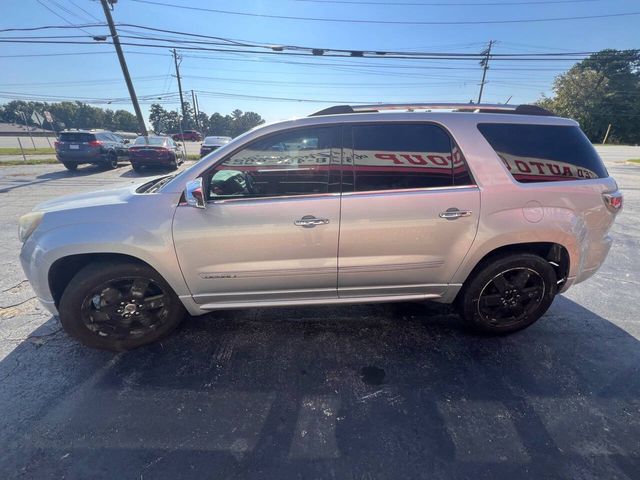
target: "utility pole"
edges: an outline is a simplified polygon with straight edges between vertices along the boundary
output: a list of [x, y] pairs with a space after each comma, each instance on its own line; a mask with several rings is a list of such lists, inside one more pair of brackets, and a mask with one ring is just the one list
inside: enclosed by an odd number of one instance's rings
[[142, 114], [135, 91], [128, 69], [121, 46], [118, 34], [115, 27], [109, 6], [109, 2], [113, 8], [114, 0], [100, 0], [104, 11], [114, 45], [125, 80], [136, 115], [140, 131], [143, 136], [147, 136], [148, 134]]
[[179, 90], [180, 99], [182, 115], [182, 120], [181, 125], [187, 118], [184, 104], [183, 93], [181, 85], [181, 79], [179, 71], [179, 65], [178, 61], [179, 57], [174, 47], [173, 52], [174, 60], [176, 72], [177, 81]]
[[194, 114], [195, 122], [197, 127], [199, 131], [201, 131], [200, 124], [198, 116], [198, 109], [194, 91], [192, 90], [191, 90]]
[[605, 134], [604, 138], [602, 142], [603, 145], [607, 143], [606, 142], [609, 136], [612, 125], [610, 124], [608, 124], [608, 127]]
[[[199, 104], [197, 94], [195, 96], [196, 111], [199, 112]], [[204, 134], [209, 133], [207, 132], [201, 132]], [[202, 125], [201, 126], [204, 130], [204, 125]]]
[[480, 53], [486, 57], [480, 61], [480, 65], [483, 67], [483, 71], [482, 80], [480, 85], [480, 89], [477, 103], [479, 104], [481, 103], [484, 86], [486, 82], [486, 74], [489, 67], [489, 61], [492, 47], [495, 42], [492, 39], [489, 43], [487, 48]]

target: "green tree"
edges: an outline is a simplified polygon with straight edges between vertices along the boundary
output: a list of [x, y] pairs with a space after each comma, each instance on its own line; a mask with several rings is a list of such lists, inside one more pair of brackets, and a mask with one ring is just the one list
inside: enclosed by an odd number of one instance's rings
[[210, 135], [231, 136], [231, 117], [227, 116], [223, 116], [216, 112], [210, 116], [209, 121]]
[[168, 112], [159, 104], [153, 103], [150, 108], [149, 122], [150, 122], [155, 133], [163, 133], [167, 131]]
[[610, 140], [625, 143], [640, 143], [640, 50], [603, 50], [574, 65], [570, 70], [556, 78], [554, 82], [554, 96], [550, 98], [542, 98], [538, 103], [560, 115], [575, 119], [592, 142], [602, 142], [609, 124], [612, 125]]
[[239, 135], [255, 127], [264, 123], [264, 121], [260, 115], [254, 112], [245, 112], [234, 119], [234, 127], [233, 136]]
[[116, 110], [113, 114], [113, 129], [119, 131], [134, 132], [138, 132], [139, 128], [136, 116], [130, 112], [125, 110], [119, 109], [121, 110]]

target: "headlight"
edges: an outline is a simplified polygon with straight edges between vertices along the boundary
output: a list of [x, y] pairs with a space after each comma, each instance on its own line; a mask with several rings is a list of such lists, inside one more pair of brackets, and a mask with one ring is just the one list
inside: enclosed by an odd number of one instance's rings
[[28, 238], [38, 226], [42, 219], [44, 214], [41, 212], [32, 212], [27, 214], [20, 217], [19, 222], [19, 237], [21, 242], [25, 242]]

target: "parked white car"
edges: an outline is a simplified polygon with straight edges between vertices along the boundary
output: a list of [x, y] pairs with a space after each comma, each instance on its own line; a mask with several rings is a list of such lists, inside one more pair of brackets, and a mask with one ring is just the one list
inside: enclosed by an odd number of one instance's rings
[[227, 136], [207, 136], [201, 145], [200, 152], [200, 156], [202, 157], [229, 143], [233, 139]]

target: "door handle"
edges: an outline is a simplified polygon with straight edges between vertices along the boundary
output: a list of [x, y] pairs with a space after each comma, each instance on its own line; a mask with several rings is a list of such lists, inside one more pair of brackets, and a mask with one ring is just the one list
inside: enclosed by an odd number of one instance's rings
[[441, 218], [452, 220], [462, 217], [469, 217], [473, 213], [469, 210], [460, 210], [456, 208], [450, 208], [445, 211], [440, 213], [439, 216]]
[[318, 225], [322, 225], [329, 224], [330, 220], [326, 218], [317, 218], [311, 215], [306, 215], [301, 218], [294, 221], [294, 225], [303, 227], [304, 228], [312, 228]]

